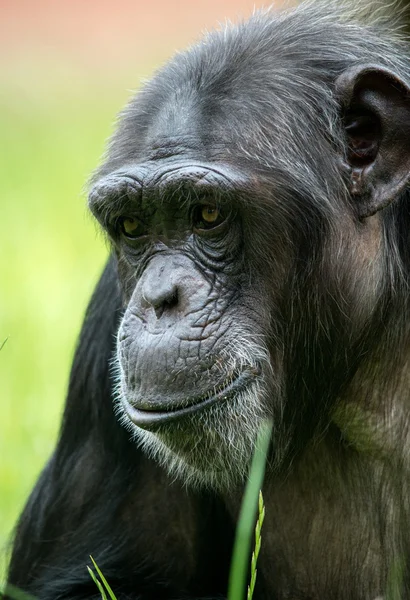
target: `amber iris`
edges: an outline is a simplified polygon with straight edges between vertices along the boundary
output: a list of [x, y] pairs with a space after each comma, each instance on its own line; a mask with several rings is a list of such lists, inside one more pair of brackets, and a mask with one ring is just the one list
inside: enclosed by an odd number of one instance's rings
[[202, 208], [202, 212], [201, 215], [204, 222], [208, 224], [213, 224], [218, 220], [219, 216], [219, 211], [216, 207], [210, 206], [209, 205]]
[[215, 228], [225, 220], [225, 218], [219, 209], [213, 205], [199, 205], [195, 211], [194, 216], [194, 226], [196, 230], [203, 230]]
[[138, 219], [131, 217], [125, 217], [121, 219], [120, 225], [122, 232], [125, 236], [131, 238], [135, 238], [143, 235], [144, 231], [143, 225]]

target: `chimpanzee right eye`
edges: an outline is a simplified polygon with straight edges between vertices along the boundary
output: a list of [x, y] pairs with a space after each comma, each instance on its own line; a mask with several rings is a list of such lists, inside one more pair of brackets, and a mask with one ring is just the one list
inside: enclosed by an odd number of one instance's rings
[[134, 217], [128, 216], [124, 216], [117, 220], [120, 233], [125, 237], [129, 239], [134, 239], [143, 236], [146, 232], [145, 225], [138, 219]]

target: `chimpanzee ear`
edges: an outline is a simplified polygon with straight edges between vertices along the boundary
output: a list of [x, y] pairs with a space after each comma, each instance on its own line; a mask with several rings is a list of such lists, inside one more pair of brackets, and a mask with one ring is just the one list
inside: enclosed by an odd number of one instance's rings
[[340, 100], [342, 112], [348, 143], [347, 154], [345, 158], [350, 176], [350, 190], [353, 198], [357, 204], [360, 218], [364, 218], [373, 214], [387, 206], [396, 199], [408, 183], [410, 172], [410, 104], [409, 87], [395, 73], [375, 65], [369, 64], [352, 67], [341, 74], [336, 81], [335, 91]]

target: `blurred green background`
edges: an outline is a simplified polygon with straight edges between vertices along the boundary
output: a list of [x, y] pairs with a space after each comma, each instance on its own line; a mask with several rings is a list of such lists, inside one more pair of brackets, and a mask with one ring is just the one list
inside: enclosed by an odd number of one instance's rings
[[8, 338], [0, 353], [0, 583], [5, 566], [6, 546], [12, 528], [41, 469], [52, 451], [57, 435], [72, 355], [86, 305], [104, 263], [107, 252], [104, 242], [86, 211], [85, 185], [88, 177], [98, 163], [118, 112], [142, 80], [176, 50], [196, 39], [203, 30], [231, 18], [249, 14], [256, 3], [252, 0], [199, 0], [195, 3], [158, 0], [154, 3], [126, 0], [76, 0], [57, 2], [53, 0], [0, 0], [0, 345]]
[[85, 209], [85, 199], [82, 189], [90, 172], [97, 163], [115, 113], [127, 96], [126, 91], [109, 93], [100, 83], [100, 102], [95, 106], [95, 86], [91, 92], [88, 79], [73, 92], [54, 74], [51, 89], [46, 89], [50, 83], [33, 81], [22, 92], [11, 79], [0, 87], [1, 106], [0, 115], [1, 149], [0, 172], [1, 197], [0, 204], [0, 344], [8, 337], [0, 353], [0, 546], [4, 547], [7, 536], [42, 466], [51, 452], [55, 440], [63, 402], [70, 361], [85, 305], [104, 262], [106, 249]]

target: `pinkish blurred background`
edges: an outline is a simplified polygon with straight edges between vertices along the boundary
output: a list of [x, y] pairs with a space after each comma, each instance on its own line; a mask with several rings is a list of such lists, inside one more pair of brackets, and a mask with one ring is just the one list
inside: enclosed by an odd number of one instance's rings
[[264, 2], [251, 0], [197, 0], [193, 2], [186, 0], [158, 0], [150, 2], [139, 0], [72, 0], [68, 1], [48, 0], [33, 1], [29, 0], [0, 0], [0, 34], [1, 62], [7, 66], [42, 60], [47, 62], [59, 59], [79, 64], [84, 68], [98, 69], [110, 71], [131, 63], [135, 65], [158, 64], [176, 49], [182, 48], [199, 37], [203, 31], [226, 21], [246, 17], [256, 8], [262, 6]]

